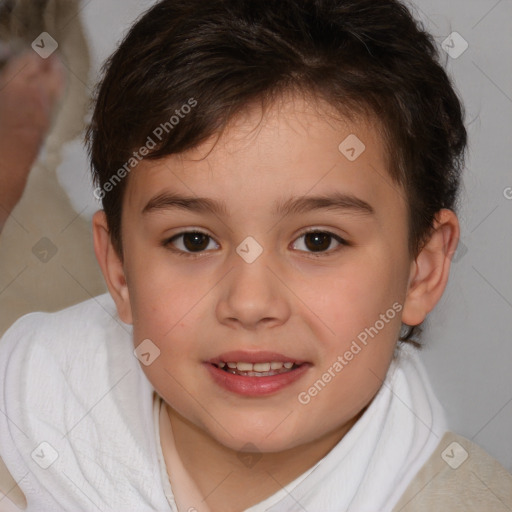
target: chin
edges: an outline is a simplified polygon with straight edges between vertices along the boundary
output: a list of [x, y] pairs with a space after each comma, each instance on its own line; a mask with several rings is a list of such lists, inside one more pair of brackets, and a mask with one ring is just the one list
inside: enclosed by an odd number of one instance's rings
[[[250, 425], [244, 426], [237, 424], [234, 422], [226, 426], [228, 433], [221, 428], [216, 428], [214, 432], [209, 431], [208, 434], [225, 447], [237, 452], [270, 453], [281, 452], [295, 447], [301, 444], [300, 439], [295, 439], [291, 432], [283, 430], [276, 431], [276, 424], [268, 425], [264, 429], [260, 428], [256, 429]], [[232, 427], [236, 424], [236, 428]]]

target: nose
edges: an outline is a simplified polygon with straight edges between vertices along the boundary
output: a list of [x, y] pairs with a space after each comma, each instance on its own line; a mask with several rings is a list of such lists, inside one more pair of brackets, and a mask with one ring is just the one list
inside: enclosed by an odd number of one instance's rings
[[290, 315], [290, 305], [287, 290], [276, 276], [276, 269], [269, 268], [267, 258], [262, 254], [256, 261], [249, 263], [244, 261], [235, 253], [234, 268], [228, 274], [222, 283], [221, 295], [217, 303], [216, 314], [219, 322], [234, 328], [243, 328], [249, 330], [255, 330], [265, 327], [274, 327], [285, 323]]

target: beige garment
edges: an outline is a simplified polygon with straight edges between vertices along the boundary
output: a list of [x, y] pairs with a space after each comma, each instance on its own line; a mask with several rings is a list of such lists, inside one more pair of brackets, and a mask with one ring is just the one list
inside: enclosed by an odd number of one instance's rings
[[[65, 192], [57, 181], [56, 170], [61, 162], [62, 144], [77, 138], [83, 138], [84, 120], [90, 96], [89, 75], [89, 53], [79, 14], [80, 6], [78, 0], [48, 0], [40, 2], [29, 0], [17, 0], [8, 3], [13, 9], [9, 17], [2, 15], [0, 38], [25, 42], [25, 48], [44, 29], [59, 43], [58, 51], [67, 71], [67, 88], [41, 157], [32, 169], [23, 197], [7, 221], [0, 238], [0, 336], [20, 316], [33, 311], [55, 311], [105, 292], [106, 288], [94, 256], [90, 225], [74, 211]], [[89, 171], [84, 164], [84, 174]]]
[[497, 512], [512, 512], [512, 475], [498, 462], [477, 445], [465, 438], [451, 432], [446, 432], [436, 450], [411, 483], [395, 508], [393, 512]]

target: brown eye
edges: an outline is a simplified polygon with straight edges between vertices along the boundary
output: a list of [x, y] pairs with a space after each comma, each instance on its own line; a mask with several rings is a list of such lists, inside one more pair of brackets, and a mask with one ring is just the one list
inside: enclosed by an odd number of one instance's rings
[[305, 234], [305, 241], [307, 248], [313, 251], [323, 251], [328, 249], [331, 244], [332, 237], [325, 233], [321, 233], [316, 232], [312, 233]]
[[333, 240], [335, 243], [335, 247], [342, 245], [348, 245], [342, 238], [329, 232], [319, 231], [311, 231], [302, 234], [297, 240], [305, 239], [302, 243], [296, 244], [305, 247], [305, 250], [299, 247], [298, 249], [305, 252], [321, 253], [324, 252], [333, 252], [333, 250], [327, 250], [331, 248]]
[[191, 233], [187, 233], [183, 235], [183, 243], [187, 250], [194, 251], [200, 251], [205, 249], [208, 245], [208, 239], [210, 238], [202, 233], [195, 232]]
[[201, 232], [194, 231], [192, 232], [186, 232], [180, 233], [165, 241], [163, 245], [168, 246], [173, 246], [173, 250], [179, 253], [186, 255], [189, 253], [197, 253], [205, 251], [213, 240], [209, 235]]

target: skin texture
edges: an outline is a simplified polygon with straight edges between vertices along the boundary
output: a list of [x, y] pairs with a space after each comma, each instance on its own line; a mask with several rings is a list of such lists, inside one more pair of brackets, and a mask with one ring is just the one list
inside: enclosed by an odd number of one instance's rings
[[[249, 108], [234, 119], [218, 140], [212, 140], [191, 151], [156, 161], [142, 161], [129, 177], [123, 205], [122, 230], [124, 257], [122, 262], [111, 245], [104, 214], [98, 211], [93, 220], [96, 253], [122, 320], [134, 325], [134, 345], [148, 338], [161, 350], [159, 358], [143, 369], [157, 391], [164, 398], [180, 456], [212, 511], [237, 511], [253, 505], [277, 491], [326, 455], [353, 425], [380, 388], [391, 361], [401, 324], [418, 325], [441, 297], [448, 278], [451, 256], [456, 248], [460, 229], [454, 212], [440, 210], [433, 235], [416, 259], [408, 253], [408, 220], [404, 192], [389, 178], [385, 148], [374, 121], [335, 118], [326, 103], [296, 96], [284, 96], [264, 113], [256, 107]], [[242, 397], [216, 386], [202, 363], [230, 350], [272, 350], [312, 365], [296, 383], [266, 397]], [[307, 406], [297, 399], [346, 351], [358, 334], [374, 324], [396, 302], [403, 308]], [[272, 213], [276, 201], [336, 192], [351, 194], [371, 205], [375, 213], [327, 209], [277, 216]], [[159, 209], [141, 213], [150, 199], [165, 191], [225, 201], [227, 214], [195, 213], [180, 209]], [[181, 237], [163, 246], [163, 242], [194, 227], [210, 235], [199, 257], [181, 256], [178, 249], [194, 248]], [[367, 147], [355, 161], [349, 161], [337, 148], [349, 134], [355, 134]], [[246, 263], [235, 250], [248, 235], [254, 238], [264, 250], [253, 263]], [[344, 238], [349, 245], [340, 245], [335, 238], [327, 239], [321, 252], [315, 252], [315, 245], [302, 234], [312, 228]], [[248, 469], [237, 456], [248, 442], [263, 456], [255, 465]]]

